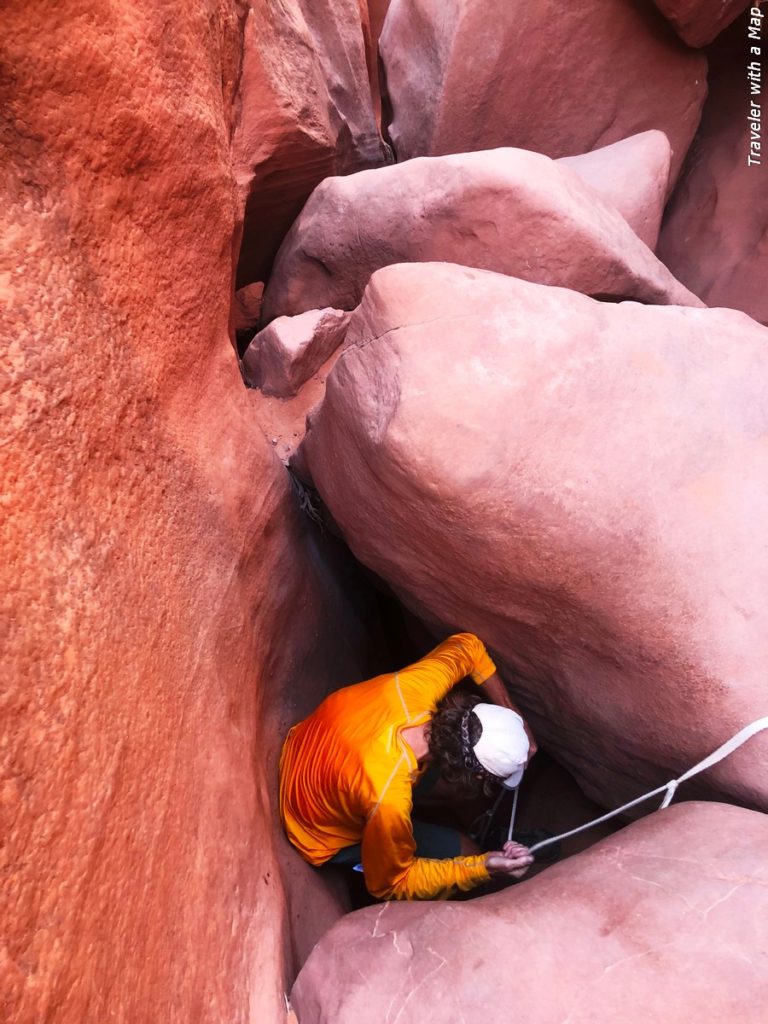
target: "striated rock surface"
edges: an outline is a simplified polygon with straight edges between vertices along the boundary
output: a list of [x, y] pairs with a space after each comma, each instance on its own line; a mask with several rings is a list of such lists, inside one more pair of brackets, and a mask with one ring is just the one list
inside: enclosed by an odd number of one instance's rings
[[309, 311], [294, 317], [280, 317], [274, 320], [252, 340], [243, 358], [245, 381], [267, 394], [287, 398], [297, 394], [300, 388], [342, 344], [345, 330], [351, 314], [331, 308]]
[[386, 162], [388, 157], [376, 123], [365, 43], [366, 9], [358, 0], [288, 0], [280, 4], [250, 3], [246, 22], [242, 72], [238, 92], [238, 119], [234, 139], [234, 168], [246, 202], [242, 244], [237, 275], [238, 287], [267, 277], [280, 242], [314, 187], [327, 175], [341, 174]]
[[649, 129], [661, 129], [671, 141], [673, 152], [671, 183], [675, 181], [698, 122], [706, 90], [706, 57], [685, 47], [651, 5], [615, 0], [593, 0], [577, 5], [564, 5], [551, 0], [413, 0], [392, 0], [380, 42], [392, 112], [389, 131], [399, 159], [513, 145], [558, 157], [582, 153]]
[[[627, 221], [572, 170], [540, 154], [509, 148], [477, 153], [411, 160], [399, 165], [328, 179], [316, 188], [282, 246], [264, 298], [263, 320], [327, 306], [350, 310], [356, 306], [373, 271], [400, 261], [448, 261], [493, 270], [541, 283], [566, 286], [585, 293], [636, 298], [651, 302], [698, 305], [700, 301], [677, 282], [628, 226]], [[654, 214], [647, 213], [644, 220], [638, 201], [636, 218], [649, 234]]]
[[568, 167], [620, 212], [638, 237], [653, 251], [656, 246], [668, 188], [672, 148], [663, 132], [650, 130], [582, 155], [562, 158], [557, 163]]
[[292, 991], [292, 1001], [301, 1024], [354, 1024], [363, 1019], [374, 1024], [444, 1024], [447, 1020], [472, 1024], [506, 1024], [511, 1018], [529, 1024], [612, 1024], [642, 1020], [646, 1024], [720, 1024], [724, 1021], [763, 1024], [768, 994], [768, 881], [764, 853], [768, 837], [768, 816], [720, 804], [689, 803], [672, 807], [631, 826], [587, 851], [503, 892], [464, 903], [387, 904], [358, 911], [334, 926], [312, 953]]
[[[67, 0], [45, 15], [21, 1], [3, 7], [2, 64], [14, 70], [3, 86], [7, 175], [2, 186], [3, 406], [0, 469], [5, 484], [2, 517], [3, 697], [1, 732], [3, 880], [1, 891], [0, 1017], [9, 1024], [181, 1021], [205, 1024], [284, 1021], [283, 980], [293, 969], [286, 923], [297, 916], [282, 887], [298, 875], [280, 840], [270, 806], [282, 687], [313, 704], [331, 686], [365, 677], [358, 612], [330, 581], [324, 553], [311, 542], [287, 475], [258, 434], [229, 335], [233, 240], [240, 211], [231, 172], [232, 108], [241, 47], [236, 10], [214, 2], [125, 3], [85, 18], [83, 4]], [[314, 938], [347, 904], [312, 878], [302, 888], [302, 942]]]
[[743, 11], [750, 5], [742, 0], [678, 0], [654, 0], [655, 5], [673, 26], [682, 40], [692, 47], [701, 47], [710, 43]]
[[678, 186], [668, 206], [659, 241], [659, 255], [675, 274], [711, 305], [739, 308], [762, 323], [768, 323], [768, 194], [765, 155], [761, 166], [747, 164], [750, 142], [749, 101], [745, 78], [745, 50], [746, 28], [741, 21], [728, 32], [713, 56], [709, 95], [695, 142]]
[[[542, 740], [597, 802], [610, 807], [686, 770], [743, 726], [766, 713], [764, 665], [768, 659], [768, 571], [762, 538], [766, 512], [768, 331], [733, 311], [601, 303], [568, 291], [444, 264], [392, 266], [375, 273], [348, 329], [345, 349], [329, 377], [326, 397], [301, 449], [316, 485], [357, 558], [391, 583], [410, 609], [446, 630], [460, 625], [485, 639]], [[768, 808], [768, 738], [761, 735], [701, 779], [701, 790]]]

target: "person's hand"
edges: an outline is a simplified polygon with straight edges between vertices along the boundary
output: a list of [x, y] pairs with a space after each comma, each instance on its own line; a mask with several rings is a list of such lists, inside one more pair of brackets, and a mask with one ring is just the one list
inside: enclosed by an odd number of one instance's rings
[[526, 762], [526, 768], [532, 758], [536, 754], [538, 747], [536, 741], [527, 723], [524, 723], [524, 727], [529, 741], [529, 750]]
[[521, 879], [535, 859], [528, 848], [513, 841], [504, 844], [503, 850], [486, 853], [485, 866], [491, 876], [509, 876]]

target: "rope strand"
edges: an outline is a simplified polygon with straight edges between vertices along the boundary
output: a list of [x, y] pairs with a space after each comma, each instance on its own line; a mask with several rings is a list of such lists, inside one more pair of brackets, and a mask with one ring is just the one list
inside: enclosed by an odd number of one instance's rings
[[580, 833], [609, 820], [663, 792], [665, 795], [659, 809], [661, 810], [669, 806], [679, 785], [697, 774], [714, 765], [728, 756], [744, 743], [758, 733], [768, 728], [768, 715], [755, 721], [743, 728], [704, 759], [682, 775], [647, 793], [581, 826], [553, 837], [541, 841], [530, 848], [530, 852], [534, 853], [550, 845]]

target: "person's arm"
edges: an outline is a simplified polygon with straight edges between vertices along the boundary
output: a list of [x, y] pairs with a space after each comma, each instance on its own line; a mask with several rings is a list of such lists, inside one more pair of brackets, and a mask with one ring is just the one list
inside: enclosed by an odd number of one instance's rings
[[382, 899], [436, 899], [448, 896], [456, 889], [467, 891], [486, 882], [492, 877], [505, 876], [522, 877], [533, 862], [533, 856], [527, 848], [515, 842], [506, 843], [503, 849], [476, 855], [442, 859], [421, 858], [416, 856], [410, 816], [399, 806], [388, 802], [380, 805], [365, 827], [362, 844], [362, 863], [366, 887], [373, 896]]
[[456, 889], [466, 891], [489, 880], [490, 874], [486, 864], [487, 854], [441, 859], [417, 858], [411, 822], [411, 786], [406, 774], [398, 773], [388, 787], [386, 797], [371, 810], [363, 832], [362, 845], [362, 865], [366, 887], [373, 896], [383, 899], [427, 899], [447, 896]]
[[478, 684], [482, 684], [496, 672], [496, 668], [481, 640], [472, 633], [464, 632], [451, 635], [423, 658], [397, 673], [399, 686], [408, 713], [412, 718], [433, 706], [457, 683], [469, 675]]
[[512, 700], [505, 685], [496, 671], [481, 684], [482, 691], [487, 698], [489, 702], [515, 711], [523, 720], [523, 725], [529, 741], [529, 762], [537, 750], [537, 743], [522, 713]]

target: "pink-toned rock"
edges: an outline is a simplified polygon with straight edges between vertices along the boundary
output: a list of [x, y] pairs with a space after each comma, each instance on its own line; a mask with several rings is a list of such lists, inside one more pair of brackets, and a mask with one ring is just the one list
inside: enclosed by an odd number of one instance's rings
[[561, 158], [557, 163], [570, 167], [583, 180], [619, 211], [639, 238], [653, 251], [656, 246], [668, 188], [671, 157], [671, 146], [663, 132], [650, 130], [579, 156]]
[[274, 320], [253, 339], [243, 358], [244, 375], [247, 382], [267, 394], [288, 398], [295, 395], [302, 386], [342, 344], [350, 313], [330, 308], [306, 311], [294, 317], [280, 317]]
[[451, 261], [543, 283], [566, 286], [585, 293], [634, 298], [656, 303], [699, 304], [699, 300], [679, 284], [637, 237], [622, 216], [572, 170], [540, 154], [514, 149], [501, 149], [484, 152], [416, 159], [401, 164], [325, 180], [313, 193], [282, 246], [264, 297], [263, 319], [328, 306], [349, 310], [356, 306], [373, 271], [400, 261]]
[[396, 1021], [400, 1024], [507, 1024], [511, 1019], [530, 1024], [683, 1024], [764, 1023], [768, 994], [768, 877], [765, 864], [768, 818], [762, 814], [721, 804], [691, 803], [672, 807], [631, 826], [587, 851], [505, 891], [469, 902], [433, 902], [370, 907], [347, 916], [326, 935], [312, 953], [290, 995], [301, 1024], [385, 1024]]
[[750, 5], [742, 0], [688, 0], [654, 0], [655, 5], [673, 26], [682, 40], [692, 47], [701, 47], [710, 43], [743, 11]]
[[[348, 327], [345, 349], [329, 377], [326, 398], [301, 447], [315, 484], [356, 556], [393, 586], [409, 609], [445, 631], [460, 625], [484, 638], [542, 740], [597, 803], [612, 807], [680, 774], [766, 710], [765, 666], [768, 661], [768, 565], [763, 537], [768, 504], [768, 409], [768, 331], [736, 311], [603, 303], [563, 290], [445, 264], [389, 266], [374, 275]], [[687, 789], [686, 793], [707, 792], [768, 808], [768, 736], [762, 734]]]
[[283, 988], [303, 947], [346, 906], [305, 871], [300, 938], [291, 944], [288, 924], [297, 917], [283, 887], [296, 877], [273, 816], [276, 752], [289, 712], [285, 698], [312, 706], [330, 686], [366, 677], [356, 598], [339, 593], [324, 544], [313, 540], [287, 475], [253, 423], [256, 395], [243, 388], [228, 330], [237, 218], [230, 145], [241, 44], [238, 11], [224, 2], [123, 2], [113, 6], [62, 0], [46, 12], [21, 0], [3, 5], [2, 65], [14, 69], [3, 85], [4, 167], [0, 207], [4, 414], [0, 419], [3, 642], [0, 741], [2, 836], [0, 1017], [6, 1024], [152, 1022], [283, 1024]]
[[696, 140], [678, 186], [668, 206], [659, 241], [659, 256], [681, 279], [710, 305], [739, 308], [760, 322], [768, 324], [768, 158], [763, 154], [761, 164], [748, 165], [751, 137], [745, 54], [746, 28], [741, 21], [728, 31], [713, 56], [709, 95]]
[[706, 58], [686, 48], [650, 4], [611, 0], [591, 0], [577, 5], [541, 0], [392, 0], [380, 42], [393, 117], [388, 129], [399, 158], [515, 146], [559, 157], [582, 153], [652, 128], [663, 130], [673, 148], [672, 179], [674, 183], [696, 128], [706, 91]]
[[234, 138], [234, 162], [237, 179], [245, 201], [245, 216], [237, 279], [239, 287], [267, 277], [279, 244], [313, 188], [327, 175], [341, 174], [386, 162], [388, 156], [376, 125], [362, 19], [368, 16], [359, 0], [287, 0], [279, 4], [264, 4], [251, 0], [245, 25], [243, 62], [238, 97], [239, 115]]
[[236, 331], [246, 330], [256, 327], [260, 318], [263, 299], [264, 282], [255, 282], [238, 290], [235, 294], [233, 304], [233, 326]]

